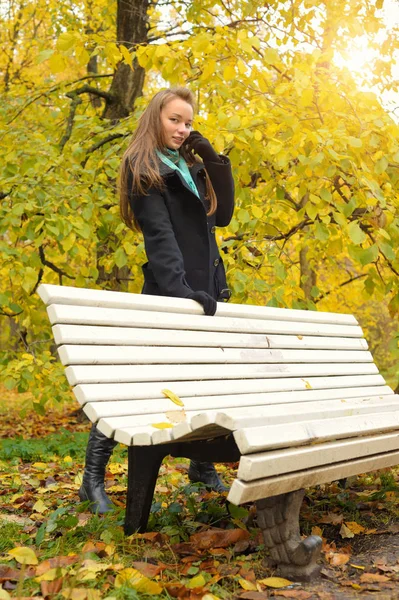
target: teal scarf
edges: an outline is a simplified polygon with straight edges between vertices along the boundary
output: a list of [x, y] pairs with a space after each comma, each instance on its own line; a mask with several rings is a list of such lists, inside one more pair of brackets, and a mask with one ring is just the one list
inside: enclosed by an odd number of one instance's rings
[[177, 150], [173, 150], [166, 148], [164, 153], [159, 152], [161, 151], [156, 151], [159, 158], [168, 166], [174, 170], [178, 171], [194, 194], [199, 198], [199, 194], [198, 190], [189, 170], [187, 163]]

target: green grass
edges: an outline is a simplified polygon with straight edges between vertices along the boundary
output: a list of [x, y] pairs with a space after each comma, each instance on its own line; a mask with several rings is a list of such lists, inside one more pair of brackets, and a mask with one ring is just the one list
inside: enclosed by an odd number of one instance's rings
[[16, 459], [25, 462], [43, 461], [45, 462], [54, 456], [61, 457], [69, 456], [83, 460], [87, 442], [88, 434], [79, 432], [72, 433], [62, 428], [59, 432], [52, 434], [41, 439], [25, 439], [19, 438], [5, 439], [0, 441], [0, 460], [4, 460], [11, 461]]
[[[88, 433], [82, 432], [71, 432], [65, 429], [60, 429], [60, 431], [39, 439], [32, 438], [28, 439], [24, 439], [20, 437], [0, 440], [0, 460], [8, 461], [27, 462], [41, 461], [46, 462], [50, 460], [54, 457], [64, 458], [66, 456], [70, 456], [80, 462], [84, 462], [86, 448], [88, 437]], [[127, 450], [121, 446], [117, 446], [113, 454], [113, 460], [119, 462], [124, 459]]]

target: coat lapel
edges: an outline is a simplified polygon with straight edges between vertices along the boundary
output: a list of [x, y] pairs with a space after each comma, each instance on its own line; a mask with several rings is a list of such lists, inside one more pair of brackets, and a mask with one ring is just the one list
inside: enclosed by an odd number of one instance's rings
[[[184, 188], [192, 194], [196, 199], [200, 199], [203, 205], [203, 200], [196, 195], [190, 188], [185, 180], [182, 176], [179, 171], [173, 169], [166, 164], [162, 161], [159, 161], [159, 167], [160, 175], [164, 177], [168, 177], [176, 174]], [[192, 178], [196, 184], [197, 175], [204, 167], [203, 163], [194, 163], [194, 165], [189, 168]]]

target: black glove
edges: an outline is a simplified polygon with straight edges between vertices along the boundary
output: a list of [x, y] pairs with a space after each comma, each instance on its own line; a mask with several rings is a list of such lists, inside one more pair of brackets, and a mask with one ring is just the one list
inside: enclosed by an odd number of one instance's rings
[[190, 294], [187, 298], [192, 299], [201, 304], [204, 310], [205, 315], [209, 316], [213, 316], [215, 314], [217, 307], [217, 303], [215, 299], [211, 296], [205, 292], [201, 291], [197, 291]]
[[198, 131], [192, 131], [187, 139], [185, 143], [185, 147], [188, 152], [193, 152], [199, 155], [203, 161], [216, 162], [220, 162], [220, 157], [213, 148], [211, 144], [208, 139], [204, 138]]

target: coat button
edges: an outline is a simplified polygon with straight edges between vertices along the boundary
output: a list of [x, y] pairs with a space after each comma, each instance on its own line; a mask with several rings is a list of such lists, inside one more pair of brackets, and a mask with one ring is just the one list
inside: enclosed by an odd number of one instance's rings
[[214, 227], [213, 225], [210, 230], [212, 232], [210, 233], [215, 233], [216, 229], [215, 225]]
[[219, 258], [215, 259], [213, 264], [214, 264], [215, 267], [217, 267], [219, 263], [219, 259], [217, 259]]

